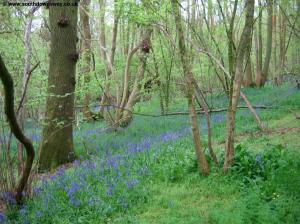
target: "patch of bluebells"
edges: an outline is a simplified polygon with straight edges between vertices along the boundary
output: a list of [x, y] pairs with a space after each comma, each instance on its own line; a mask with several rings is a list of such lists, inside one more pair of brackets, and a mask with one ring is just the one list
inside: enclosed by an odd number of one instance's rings
[[[40, 200], [42, 208], [34, 212], [34, 215], [28, 216], [29, 208], [24, 208], [20, 210], [20, 217], [27, 218], [35, 217], [35, 220], [28, 220], [34, 222], [45, 216], [52, 217], [62, 207], [79, 211], [81, 207], [88, 208], [97, 209], [99, 217], [106, 217], [115, 212], [128, 210], [137, 201], [143, 200], [142, 198], [147, 196], [142, 185], [149, 175], [151, 175], [151, 170], [148, 166], [148, 161], [151, 160], [155, 162], [157, 157], [162, 153], [160, 144], [168, 144], [188, 135], [191, 131], [189, 126], [186, 125], [175, 131], [170, 131], [156, 135], [151, 135], [144, 138], [138, 143], [127, 143], [124, 141], [120, 144], [114, 144], [112, 148], [124, 148], [113, 155], [114, 150], [110, 148], [100, 157], [92, 157], [88, 160], [82, 161], [75, 161], [73, 165], [73, 169], [67, 170], [63, 168], [58, 169], [56, 173], [49, 178], [44, 178], [33, 190], [35, 197], [33, 203]], [[95, 132], [88, 132], [89, 135]], [[173, 151], [173, 148], [167, 148]]]
[[15, 197], [13, 193], [11, 192], [4, 192], [0, 194], [0, 198], [7, 204], [11, 205], [15, 205], [16, 203]]

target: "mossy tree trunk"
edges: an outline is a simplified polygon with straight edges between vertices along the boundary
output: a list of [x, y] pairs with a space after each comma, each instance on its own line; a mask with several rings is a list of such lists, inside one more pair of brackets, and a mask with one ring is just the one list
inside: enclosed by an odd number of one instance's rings
[[[49, 7], [49, 15], [51, 35], [51, 41], [50, 62], [48, 82], [48, 95], [46, 101], [46, 105], [45, 122], [42, 133], [42, 139], [40, 147], [39, 164], [39, 171], [44, 171], [49, 170], [63, 164], [70, 162], [74, 160], [73, 138], [72, 133], [73, 130], [72, 123], [74, 119], [74, 99], [76, 62], [78, 58], [78, 54], [76, 49], [77, 35], [77, 16], [78, 6], [72, 6], [68, 7]], [[71, 2], [69, 1], [61, 0], [58, 2]], [[73, 0], [72, 3], [78, 2], [77, 0]]]

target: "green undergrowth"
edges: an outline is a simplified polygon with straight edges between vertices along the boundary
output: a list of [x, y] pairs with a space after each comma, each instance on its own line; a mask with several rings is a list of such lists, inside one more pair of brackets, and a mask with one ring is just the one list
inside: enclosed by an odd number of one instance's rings
[[[287, 87], [275, 89], [267, 88], [260, 90], [244, 89], [252, 103], [265, 105], [272, 100], [277, 109], [269, 110], [258, 110], [259, 116], [271, 132], [262, 134], [250, 113], [245, 109], [238, 110], [236, 131], [237, 135], [235, 163], [228, 174], [224, 175], [221, 170], [224, 151], [225, 127], [225, 113], [212, 115], [214, 148], [220, 163], [220, 167], [215, 167], [207, 154], [206, 130], [202, 115], [200, 120], [202, 142], [211, 170], [209, 177], [201, 177], [198, 172], [187, 116], [153, 118], [136, 116], [129, 127], [118, 132], [100, 132], [101, 124], [84, 124], [74, 134], [78, 158], [81, 158], [77, 166], [45, 182], [41, 194], [36, 194], [26, 202], [23, 210], [10, 209], [7, 215], [11, 223], [53, 223], [57, 224], [90, 223], [135, 223], [139, 224], [154, 223], [162, 224], [175, 223], [226, 223], [230, 224], [241, 223], [300, 223], [300, 149], [299, 122], [287, 109], [292, 108], [296, 113], [300, 113], [299, 106], [300, 93]], [[157, 98], [152, 98], [153, 106], [146, 102], [141, 103], [137, 110], [142, 113], [156, 113], [153, 108], [158, 103]], [[186, 107], [184, 100], [172, 103], [172, 109], [179, 111]], [[224, 96], [214, 96], [214, 105], [220, 107], [225, 106]], [[84, 163], [88, 157], [90, 162]]]

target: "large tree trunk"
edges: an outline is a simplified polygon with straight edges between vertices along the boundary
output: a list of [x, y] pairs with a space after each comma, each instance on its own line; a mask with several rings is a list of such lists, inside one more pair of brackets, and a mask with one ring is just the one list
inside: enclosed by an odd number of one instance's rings
[[[81, 2], [80, 15], [80, 22], [82, 33], [82, 42], [81, 47], [83, 63], [82, 64], [81, 72], [84, 78], [84, 86], [87, 87], [90, 81], [91, 63], [91, 34], [89, 22], [89, 14], [88, 16], [90, 0], [84, 0]], [[84, 97], [83, 113], [86, 120], [88, 121], [92, 121], [93, 119], [92, 114], [89, 108], [90, 100], [90, 94], [88, 90], [86, 90]]]
[[[50, 62], [48, 82], [48, 94], [46, 102], [45, 125], [42, 132], [42, 140], [40, 148], [39, 163], [39, 171], [46, 171], [65, 163], [73, 161], [75, 157], [73, 148], [72, 123], [74, 119], [74, 103], [75, 75], [76, 63], [78, 58], [78, 54], [76, 50], [77, 30], [77, 6], [70, 7], [49, 7], [49, 15], [51, 34], [51, 41]], [[65, 2], [67, 1], [61, 0], [58, 2]], [[78, 2], [77, 0], [73, 0], [72, 2]]]
[[198, 163], [199, 172], [203, 175], [209, 175], [209, 168], [203, 152], [201, 147], [200, 134], [197, 119], [197, 115], [195, 107], [195, 100], [194, 89], [192, 79], [193, 81], [193, 76], [190, 64], [188, 60], [188, 56], [186, 50], [185, 39], [182, 25], [181, 20], [181, 16], [178, 3], [176, 0], [171, 1], [176, 27], [176, 29], [179, 41], [179, 47], [180, 57], [184, 74], [186, 81], [187, 95], [189, 114], [191, 125], [195, 150]]
[[225, 158], [223, 167], [223, 171], [226, 172], [232, 164], [234, 155], [234, 144], [235, 122], [235, 116], [239, 98], [240, 94], [241, 84], [243, 76], [244, 61], [247, 47], [248, 48], [251, 41], [252, 32], [253, 28], [254, 14], [254, 0], [247, 0], [245, 8], [246, 8], [246, 16], [245, 25], [241, 36], [236, 55], [235, 72], [232, 89], [232, 92], [230, 96], [229, 104], [227, 113], [226, 130], [225, 154]]
[[15, 189], [16, 193], [16, 200], [18, 204], [22, 204], [23, 191], [27, 183], [31, 171], [32, 165], [35, 155], [34, 147], [32, 143], [23, 133], [17, 121], [16, 115], [14, 109], [14, 86], [13, 81], [11, 76], [7, 70], [0, 55], [0, 78], [4, 86], [4, 93], [5, 99], [4, 104], [4, 110], [12, 132], [18, 140], [22, 143], [25, 148], [26, 152], [26, 156], [27, 156], [23, 172], [19, 181]]

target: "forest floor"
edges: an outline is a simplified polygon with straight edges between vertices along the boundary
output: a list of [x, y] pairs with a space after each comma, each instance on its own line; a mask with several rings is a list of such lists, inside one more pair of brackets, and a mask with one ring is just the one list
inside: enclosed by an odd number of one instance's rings
[[[228, 175], [223, 175], [220, 168], [214, 166], [209, 157], [211, 173], [208, 177], [199, 177], [187, 115], [155, 118], [137, 116], [129, 127], [116, 133], [103, 132], [104, 123], [82, 124], [74, 133], [76, 152], [79, 159], [74, 162], [71, 169], [60, 168], [51, 177], [43, 178], [33, 189], [33, 194], [19, 211], [13, 207], [6, 213], [8, 223], [53, 223], [57, 224], [74, 223], [213, 223], [299, 223], [300, 205], [300, 122], [288, 109], [300, 114], [300, 92], [288, 85], [276, 88], [250, 89], [243, 89], [252, 104], [273, 107], [269, 110], [256, 110], [267, 128], [268, 132], [260, 132], [248, 109], [242, 109], [237, 112], [236, 143], [236, 153], [235, 164]], [[225, 113], [216, 113], [212, 115], [214, 148], [222, 165], [224, 151]], [[158, 114], [159, 100], [154, 98], [149, 102], [142, 102], [137, 106], [136, 112], [152, 114]], [[207, 102], [215, 108], [225, 107], [227, 103], [225, 95], [215, 95]], [[186, 104], [185, 99], [174, 99], [170, 106], [170, 111], [184, 111]], [[205, 117], [200, 116], [201, 135], [203, 147], [207, 152]], [[32, 128], [27, 131], [37, 144], [39, 140], [38, 129]]]

